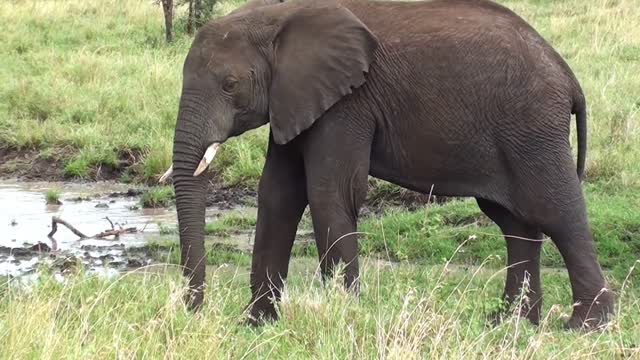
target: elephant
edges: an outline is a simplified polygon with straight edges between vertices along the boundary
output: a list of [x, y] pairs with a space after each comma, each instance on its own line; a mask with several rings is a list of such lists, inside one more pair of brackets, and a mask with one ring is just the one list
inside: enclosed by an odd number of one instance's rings
[[265, 6], [272, 5], [284, 2], [284, 0], [249, 0], [234, 10], [229, 13], [228, 16], [230, 16], [234, 15], [238, 13], [245, 12], [248, 10], [255, 9], [255, 8]]
[[[185, 301], [194, 312], [203, 305], [205, 277], [204, 228], [206, 179], [202, 175], [224, 141], [266, 124], [269, 128], [266, 158], [258, 186], [258, 208], [250, 278], [251, 298], [247, 307], [247, 323], [258, 325], [278, 319], [277, 305], [287, 275], [292, 246], [303, 212], [309, 206], [323, 279], [335, 275], [339, 263], [345, 288], [359, 295], [358, 212], [367, 195], [369, 175], [417, 192], [446, 196], [475, 198], [480, 209], [501, 229], [507, 244], [507, 269], [503, 299], [511, 304], [522, 291], [527, 296], [519, 314], [534, 324], [540, 323], [543, 296], [540, 275], [540, 254], [544, 234], [550, 237], [562, 256], [568, 271], [574, 305], [565, 327], [594, 329], [607, 324], [614, 313], [614, 296], [600, 266], [592, 236], [582, 187], [587, 147], [586, 101], [581, 85], [565, 60], [529, 23], [506, 7], [488, 0], [377, 1], [359, 0], [254, 1], [226, 16], [211, 20], [198, 31], [184, 61], [182, 85], [174, 137], [172, 165], [162, 179], [172, 176], [176, 195], [182, 267], [190, 286]], [[577, 159], [575, 164], [570, 139], [572, 116], [576, 115]]]

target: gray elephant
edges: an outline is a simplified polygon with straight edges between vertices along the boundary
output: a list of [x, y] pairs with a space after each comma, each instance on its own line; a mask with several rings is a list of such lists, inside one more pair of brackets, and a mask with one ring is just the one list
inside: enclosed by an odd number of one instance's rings
[[[509, 268], [503, 297], [511, 303], [528, 279], [528, 300], [522, 314], [535, 324], [539, 323], [542, 300], [539, 261], [543, 234], [550, 236], [564, 258], [569, 273], [575, 305], [567, 326], [573, 328], [604, 325], [613, 311], [614, 297], [604, 278], [594, 248], [581, 185], [586, 153], [586, 101], [578, 81], [565, 61], [531, 26], [507, 8], [485, 0], [383, 1], [346, 0], [255, 1], [225, 17], [210, 22], [199, 31], [184, 62], [183, 85], [174, 140], [173, 163], [165, 178], [172, 173], [175, 187], [184, 273], [190, 280], [189, 307], [197, 310], [203, 302], [205, 273], [204, 225], [205, 179], [200, 175], [207, 167], [223, 141], [269, 122], [270, 132], [266, 160], [259, 185], [258, 211], [251, 277], [250, 322], [258, 324], [267, 319], [277, 319], [275, 304], [285, 279], [296, 229], [307, 204], [310, 208], [323, 276], [330, 276], [339, 262], [345, 262], [344, 285], [357, 293], [359, 269], [356, 231], [358, 211], [366, 197], [368, 175], [420, 192], [446, 196], [475, 197], [481, 210], [501, 228], [507, 243]], [[577, 172], [569, 140], [572, 114], [576, 114], [578, 146]]]

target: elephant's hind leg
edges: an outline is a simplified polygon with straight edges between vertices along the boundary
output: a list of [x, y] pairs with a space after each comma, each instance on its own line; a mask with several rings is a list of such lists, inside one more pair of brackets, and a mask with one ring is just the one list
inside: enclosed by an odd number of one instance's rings
[[[482, 211], [499, 226], [505, 237], [507, 245], [507, 262], [508, 266], [503, 297], [507, 304], [511, 305], [522, 295], [523, 297], [519, 303], [519, 309], [520, 315], [525, 317], [535, 324], [539, 324], [542, 302], [542, 295], [540, 273], [540, 253], [542, 242], [542, 233], [534, 227], [529, 225], [518, 219], [502, 206], [490, 201], [478, 198], [477, 203]], [[493, 322], [499, 322], [502, 313], [492, 314]]]
[[518, 154], [520, 158], [515, 158], [510, 164], [516, 178], [511, 188], [509, 199], [512, 212], [520, 218], [526, 219], [527, 223], [533, 224], [552, 239], [562, 256], [569, 274], [574, 302], [573, 313], [567, 325], [571, 328], [579, 328], [585, 325], [588, 329], [608, 322], [608, 314], [613, 311], [614, 296], [608, 288], [604, 276], [597, 259], [595, 247], [588, 220], [585, 201], [568, 144], [564, 149], [557, 147], [545, 147], [535, 143], [539, 139], [533, 138], [519, 149], [511, 149], [510, 154]]
[[573, 296], [573, 311], [571, 317], [566, 325], [569, 328], [596, 328], [607, 324], [610, 313], [614, 312], [614, 295], [608, 287], [597, 259], [594, 243], [588, 222], [585, 203], [581, 191], [576, 187], [571, 196], [566, 198], [569, 204], [552, 209], [548, 212], [547, 219], [542, 228], [545, 233], [550, 236], [564, 259], [570, 278]]

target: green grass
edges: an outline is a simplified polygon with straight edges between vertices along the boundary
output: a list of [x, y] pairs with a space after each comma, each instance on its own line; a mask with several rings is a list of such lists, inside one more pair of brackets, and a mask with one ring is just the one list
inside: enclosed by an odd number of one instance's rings
[[62, 282], [44, 274], [36, 285], [26, 288], [14, 281], [0, 285], [0, 346], [3, 358], [75, 358], [92, 359], [115, 358], [229, 358], [274, 359], [307, 358], [321, 359], [370, 358], [413, 359], [436, 358], [490, 358], [494, 359], [570, 357], [591, 358], [634, 358], [640, 355], [636, 337], [640, 330], [640, 308], [638, 287], [626, 287], [620, 300], [621, 311], [608, 329], [593, 333], [562, 331], [562, 318], [570, 313], [570, 295], [567, 275], [557, 272], [546, 272], [543, 278], [545, 290], [544, 320], [538, 329], [516, 317], [509, 318], [497, 328], [486, 327], [486, 315], [499, 307], [503, 273], [490, 270], [402, 264], [394, 267], [372, 260], [363, 261], [362, 295], [358, 298], [342, 292], [338, 278], [323, 288], [314, 273], [315, 264], [300, 258], [294, 262], [279, 312], [281, 321], [256, 329], [242, 325], [243, 312], [249, 298], [248, 271], [228, 265], [210, 267], [207, 279], [206, 304], [198, 315], [186, 311], [181, 301], [185, 284], [177, 268], [163, 265], [123, 275], [115, 280], [104, 280], [81, 273]]
[[51, 205], [58, 205], [62, 204], [60, 200], [60, 195], [61, 193], [59, 189], [49, 189], [45, 194], [45, 198], [46, 204]]
[[[223, 243], [207, 240], [205, 244], [207, 259], [206, 261], [207, 265], [218, 265], [229, 264], [237, 266], [243, 266], [248, 267], [251, 262], [251, 254], [245, 251], [239, 250], [232, 244]], [[147, 255], [153, 260], [169, 264], [180, 265], [180, 249], [178, 240], [164, 239], [150, 241], [147, 245], [148, 252]], [[133, 255], [137, 252], [134, 250], [129, 250]]]
[[205, 225], [205, 234], [207, 235], [228, 236], [235, 232], [243, 230], [250, 230], [254, 228], [256, 224], [256, 219], [255, 215], [248, 214], [240, 212], [235, 213], [227, 213], [215, 220], [210, 222]]
[[[393, 260], [423, 261], [432, 264], [441, 263], [458, 249], [457, 262], [464, 264], [478, 264], [488, 257], [495, 256], [498, 264], [503, 264], [506, 258], [506, 247], [499, 228], [482, 213], [474, 200], [454, 200], [441, 205], [434, 205], [415, 211], [408, 211], [400, 209], [389, 209], [382, 217], [370, 217], [362, 222], [358, 229], [366, 234], [361, 242], [361, 251], [365, 254], [381, 254]], [[595, 186], [588, 186], [586, 192], [589, 199], [589, 213], [592, 230], [600, 261], [603, 267], [614, 271], [619, 276], [624, 275], [640, 255], [640, 193], [632, 191], [622, 192], [615, 194], [604, 194]], [[549, 238], [545, 238], [541, 261], [544, 266], [555, 267], [563, 267], [564, 263], [558, 251]]]
[[[251, 214], [240, 211], [236, 212], [227, 212], [218, 217], [211, 220], [205, 224], [205, 234], [208, 235], [222, 237], [228, 237], [243, 231], [254, 230], [256, 223], [256, 218], [255, 214]], [[164, 224], [159, 224], [161, 235], [166, 235], [177, 234], [177, 228], [178, 227]]]
[[140, 201], [141, 205], [145, 208], [166, 207], [171, 203], [175, 196], [174, 188], [171, 186], [157, 186], [149, 189], [144, 192], [141, 197]]

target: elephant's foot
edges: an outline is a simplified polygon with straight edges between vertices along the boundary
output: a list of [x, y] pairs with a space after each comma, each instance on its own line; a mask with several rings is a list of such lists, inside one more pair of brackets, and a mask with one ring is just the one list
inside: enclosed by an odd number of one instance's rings
[[532, 324], [537, 326], [540, 322], [541, 312], [541, 308], [542, 298], [531, 299], [529, 298], [524, 301], [517, 303], [515, 302], [509, 303], [502, 309], [491, 312], [487, 317], [487, 320], [491, 326], [497, 326], [503, 322], [507, 318], [517, 313], [517, 315], [528, 320]]
[[273, 322], [278, 320], [278, 314], [275, 305], [271, 300], [272, 299], [260, 299], [253, 301], [248, 305], [249, 311], [248, 316], [246, 320], [246, 324], [254, 327], [258, 327], [263, 325], [268, 322]]
[[190, 287], [187, 291], [184, 296], [184, 301], [189, 311], [195, 312], [199, 311], [202, 307], [204, 299], [204, 291], [201, 289], [195, 289]]
[[599, 329], [604, 327], [610, 322], [610, 317], [614, 312], [614, 295], [609, 291], [600, 293], [594, 300], [582, 301], [576, 301], [573, 308], [573, 312], [570, 318], [565, 324], [565, 328], [570, 329], [593, 330]]

